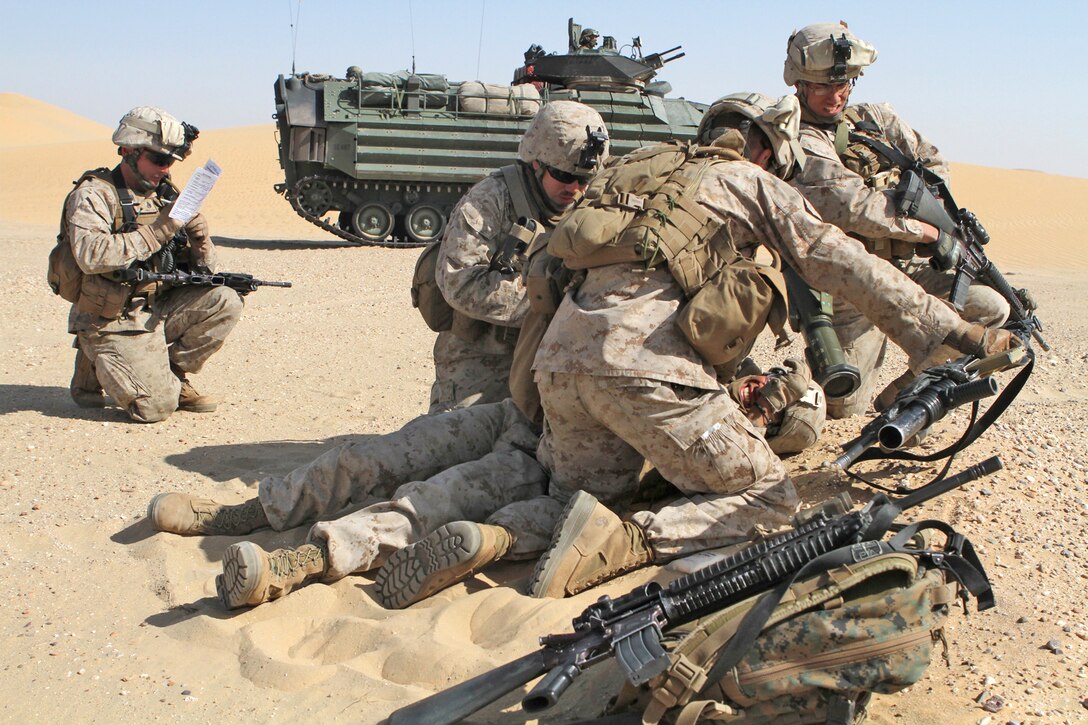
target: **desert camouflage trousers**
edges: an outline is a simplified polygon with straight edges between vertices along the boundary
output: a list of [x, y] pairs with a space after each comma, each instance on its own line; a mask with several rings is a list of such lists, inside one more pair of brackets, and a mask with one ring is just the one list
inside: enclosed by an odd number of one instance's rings
[[683, 494], [651, 510], [634, 513], [630, 518], [645, 531], [657, 562], [751, 539], [753, 535], [786, 526], [801, 502], [783, 465], [724, 388], [710, 391], [642, 378], [596, 376], [565, 373], [537, 373], [546, 422], [537, 457], [551, 474], [549, 494], [563, 503], [579, 489], [620, 510], [635, 494], [644, 461], [648, 461]]
[[94, 368], [95, 374], [104, 391], [137, 422], [154, 422], [164, 420], [177, 409], [181, 384], [171, 366], [185, 373], [198, 373], [208, 358], [220, 349], [241, 316], [244, 304], [238, 294], [229, 288], [188, 286], [171, 289], [155, 299], [155, 312], [148, 319], [147, 328], [140, 330], [86, 330], [77, 332], [77, 346]]
[[[517, 328], [502, 328], [480, 323], [479, 328], [483, 331], [478, 340], [468, 341], [449, 331], [438, 334], [433, 351], [436, 378], [431, 390], [429, 415], [479, 404], [498, 403], [510, 397], [509, 380], [517, 334]], [[496, 339], [504, 334], [509, 334], [510, 340]]]
[[[395, 432], [339, 446], [285, 476], [264, 478], [259, 484], [259, 499], [273, 529], [282, 530], [340, 514], [347, 506], [357, 509], [345, 515], [314, 524], [308, 538], [327, 542], [330, 566], [327, 578], [332, 580], [380, 566], [392, 552], [420, 539], [447, 522], [465, 520], [502, 525], [516, 536], [510, 557], [536, 555], [548, 545], [553, 525], [563, 506], [546, 498], [547, 474], [533, 457], [540, 435], [510, 400], [416, 418]], [[504, 514], [500, 509], [514, 501], [538, 500]]]
[[[842, 345], [847, 362], [857, 367], [860, 373], [861, 385], [853, 394], [842, 398], [827, 397], [827, 416], [838, 419], [866, 413], [877, 392], [878, 373], [884, 362], [888, 341], [886, 336], [850, 303], [836, 298], [834, 302], [833, 326]], [[966, 321], [997, 328], [1004, 323], [1009, 313], [1009, 306], [1001, 295], [989, 287], [976, 283], [969, 287], [961, 317]], [[955, 276], [954, 271], [940, 272], [932, 269], [927, 258], [917, 257], [893, 263], [929, 293], [946, 301]], [[915, 372], [940, 363], [950, 358], [960, 357], [961, 353], [942, 345]]]

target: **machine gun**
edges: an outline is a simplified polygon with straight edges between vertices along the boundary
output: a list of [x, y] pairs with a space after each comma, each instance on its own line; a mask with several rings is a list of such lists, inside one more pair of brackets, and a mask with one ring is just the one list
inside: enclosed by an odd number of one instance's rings
[[900, 214], [931, 224], [942, 232], [942, 238], [935, 244], [936, 252], [930, 261], [935, 269], [956, 269], [955, 278], [948, 298], [957, 311], [962, 311], [969, 287], [975, 279], [996, 290], [1010, 305], [1010, 321], [1024, 324], [1045, 352], [1050, 349], [1041, 334], [1043, 325], [1034, 313], [1035, 304], [1025, 289], [1015, 290], [985, 253], [983, 247], [991, 238], [974, 213], [956, 205], [944, 181], [922, 166], [916, 164], [903, 171], [895, 193], [897, 208]]
[[284, 281], [266, 281], [254, 278], [251, 274], [226, 272], [220, 273], [192, 273], [181, 270], [169, 272], [156, 272], [140, 268], [130, 268], [114, 272], [112, 276], [115, 281], [136, 285], [152, 282], [161, 282], [179, 286], [187, 285], [200, 286], [226, 286], [244, 296], [262, 286], [283, 287], [291, 287], [293, 283]]
[[[846, 512], [849, 502], [819, 507], [789, 532], [749, 546], [731, 556], [671, 582], [666, 587], [653, 581], [615, 599], [604, 595], [573, 620], [573, 632], [541, 637], [541, 649], [392, 713], [390, 725], [414, 723], [455, 723], [543, 674], [544, 678], [521, 700], [522, 710], [531, 714], [549, 709], [583, 670], [614, 656], [633, 686], [645, 683], [668, 670], [671, 660], [661, 641], [664, 633], [760, 593], [775, 589], [756, 603], [705, 679], [708, 684], [716, 681], [745, 654], [783, 593], [796, 579], [843, 563], [903, 549], [909, 528], [889, 541], [881, 540], [901, 512], [1002, 468], [995, 456], [955, 476], [936, 481], [896, 499], [880, 493], [859, 510]], [[931, 556], [930, 565], [950, 567], [978, 601], [979, 611], [993, 606], [992, 591], [970, 543], [957, 534], [953, 548]]]

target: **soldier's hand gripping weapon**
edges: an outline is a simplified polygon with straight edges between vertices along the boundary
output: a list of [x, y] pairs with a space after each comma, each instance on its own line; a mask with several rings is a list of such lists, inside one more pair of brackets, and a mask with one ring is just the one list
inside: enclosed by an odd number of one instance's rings
[[1010, 321], [1023, 324], [1044, 351], [1050, 349], [1041, 334], [1043, 327], [1035, 312], [1036, 306], [1033, 298], [1026, 289], [1015, 290], [1001, 272], [986, 255], [983, 247], [991, 238], [975, 214], [957, 206], [943, 180], [921, 165], [917, 164], [904, 170], [895, 192], [897, 208], [901, 214], [930, 224], [940, 230], [940, 237], [933, 245], [932, 267], [939, 270], [956, 269], [955, 278], [948, 298], [957, 311], [962, 311], [969, 287], [975, 279], [997, 291], [1010, 304]]

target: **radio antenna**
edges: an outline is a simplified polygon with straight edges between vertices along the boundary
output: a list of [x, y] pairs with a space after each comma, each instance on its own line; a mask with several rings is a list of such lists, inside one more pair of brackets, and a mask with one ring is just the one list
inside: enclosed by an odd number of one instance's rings
[[412, 2], [409, 0], [408, 5], [409, 9], [410, 29], [411, 53], [411, 72], [414, 76], [416, 72], [416, 60], [414, 34], [414, 18]]
[[480, 80], [480, 69], [484, 28], [484, 21], [486, 5], [486, 0], [481, 0], [481, 8], [480, 33], [478, 45], [478, 53], [476, 73], [476, 79]]
[[293, 18], [291, 15], [290, 0], [288, 0], [289, 21], [292, 32], [292, 75], [296, 75], [296, 57], [298, 30], [298, 23], [301, 12], [301, 8], [302, 0], [297, 0], [297, 6]]

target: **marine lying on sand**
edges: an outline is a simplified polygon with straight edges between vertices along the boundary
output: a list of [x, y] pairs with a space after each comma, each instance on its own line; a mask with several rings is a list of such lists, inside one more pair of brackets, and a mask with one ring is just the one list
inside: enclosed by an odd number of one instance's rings
[[[475, 439], [472, 462], [449, 450], [438, 471], [424, 467], [404, 487], [428, 488], [439, 498], [467, 508], [479, 502], [456, 487], [465, 481], [459, 468], [494, 453], [522, 471], [495, 481], [496, 486], [525, 485], [503, 510], [504, 521], [479, 516], [428, 522], [426, 500], [417, 508], [388, 501], [371, 508], [372, 523], [366, 531], [348, 532], [345, 547], [330, 538], [269, 555], [245, 541], [226, 557], [220, 591], [229, 606], [260, 603], [306, 581], [337, 578], [360, 568], [330, 562], [361, 560], [355, 552], [409, 563], [436, 558], [440, 565], [430, 569], [405, 567], [379, 585], [393, 605], [414, 601], [468, 575], [493, 559], [543, 549], [542, 538], [554, 537], [533, 579], [532, 594], [564, 597], [636, 567], [748, 539], [752, 525], [718, 513], [766, 509], [768, 525], [787, 520], [798, 501], [783, 466], [697, 353], [675, 335], [674, 359], [684, 361], [697, 385], [669, 383], [689, 397], [692, 416], [720, 422], [711, 428], [741, 431], [759, 465], [744, 471], [737, 467], [737, 451], [718, 448], [632, 445], [632, 440], [665, 440], [650, 415], [625, 418], [627, 429], [606, 446], [595, 448], [594, 459], [601, 464], [601, 450], [621, 455], [602, 459], [616, 470], [609, 490], [597, 489], [611, 505], [632, 494], [643, 460], [634, 450], [650, 450], [650, 459], [683, 493], [656, 512], [641, 511], [625, 522], [578, 485], [580, 459], [577, 435], [545, 436], [539, 462], [525, 451], [533, 449], [511, 405], [497, 404]], [[827, 280], [832, 291], [859, 305], [902, 346], [917, 356], [947, 344], [969, 353], [996, 351], [1014, 344], [1012, 336], [966, 323], [894, 268], [868, 254], [860, 244], [819, 219], [800, 195], [765, 169], [786, 176], [797, 159], [784, 151], [794, 147], [799, 110], [792, 98], [776, 102], [754, 93], [724, 98], [720, 115], [704, 118], [701, 143], [725, 143], [753, 164], [731, 161], [712, 166], [700, 185], [699, 201], [752, 237], [750, 242], [773, 244], [803, 274]], [[152, 501], [149, 513], [158, 525], [182, 533], [228, 533], [220, 524], [238, 518], [251, 527], [273, 518], [262, 481], [260, 503], [234, 508], [166, 493]], [[298, 487], [275, 528], [286, 525], [297, 509], [310, 516], [329, 501], [343, 501], [359, 479], [352, 467], [380, 466], [386, 461], [361, 455], [353, 465], [338, 466], [340, 455], [357, 456], [349, 447], [333, 450], [310, 465], [326, 471], [327, 488]], [[628, 293], [628, 270], [590, 269], [589, 284], [564, 299], [566, 327], [579, 313], [579, 304], [608, 311], [613, 289]], [[544, 408], [562, 411], [559, 419], [548, 413], [549, 429], [559, 423], [571, 399], [567, 377], [547, 339], [537, 360], [538, 377], [549, 376]], [[666, 277], [637, 273], [634, 292], [667, 304], [651, 312], [669, 317], [682, 300]], [[393, 528], [403, 535], [400, 555], [379, 543], [374, 523], [399, 517]], [[607, 408], [582, 400], [598, 431]], [[456, 420], [447, 416], [480, 414], [485, 405], [429, 419], [444, 426]], [[465, 437], [482, 426], [462, 424], [450, 435]], [[633, 401], [648, 411], [658, 404], [636, 392]], [[569, 516], [553, 527], [558, 508], [570, 501]], [[415, 420], [395, 435], [421, 433]], [[703, 536], [690, 536], [692, 521], [700, 521]], [[320, 522], [310, 532], [326, 530], [335, 522]], [[652, 382], [659, 373], [647, 368], [643, 376]], [[412, 451], [429, 450], [415, 439]], [[446, 478], [420, 481], [425, 473]], [[176, 513], [188, 521], [167, 522]], [[550, 473], [552, 489], [542, 494]], [[655, 290], [642, 287], [650, 276]], [[493, 488], [488, 496], [509, 495]]]

